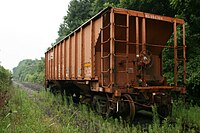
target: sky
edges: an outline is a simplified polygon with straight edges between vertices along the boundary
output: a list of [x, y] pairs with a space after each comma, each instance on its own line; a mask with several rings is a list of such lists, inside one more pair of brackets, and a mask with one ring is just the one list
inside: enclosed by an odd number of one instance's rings
[[47, 48], [51, 46], [51, 43], [54, 43], [58, 36], [59, 25], [63, 22], [63, 17], [67, 14], [67, 10], [68, 6], [70, 0], [1, 0], [0, 3], [0, 64], [6, 68], [11, 70], [18, 65], [19, 62], [25, 59], [39, 59], [44, 56], [45, 51], [46, 52]]

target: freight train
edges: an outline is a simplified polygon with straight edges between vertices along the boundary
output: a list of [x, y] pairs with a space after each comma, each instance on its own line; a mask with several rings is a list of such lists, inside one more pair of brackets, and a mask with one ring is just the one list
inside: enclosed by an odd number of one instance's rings
[[[73, 101], [77, 103], [84, 103], [92, 106], [99, 114], [111, 116], [120, 116], [128, 122], [132, 122], [137, 111], [142, 110], [152, 110], [152, 105], [156, 105], [158, 113], [163, 116], [166, 116], [170, 114], [172, 105], [172, 98], [170, 92], [174, 92], [186, 93], [186, 54], [185, 31], [185, 22], [181, 19], [147, 13], [119, 8], [108, 7], [97, 14], [82, 25], [59, 42], [45, 53], [45, 74], [46, 88], [53, 92], [61, 92], [62, 96], [72, 97]], [[171, 49], [173, 58], [172, 67], [174, 83], [169, 85], [166, 78], [163, 74], [162, 70], [163, 66], [163, 61], [162, 57], [164, 49]], [[171, 38], [173, 38], [172, 44], [167, 45], [167, 41]], [[177, 80], [180, 78], [182, 79], [182, 84]]]

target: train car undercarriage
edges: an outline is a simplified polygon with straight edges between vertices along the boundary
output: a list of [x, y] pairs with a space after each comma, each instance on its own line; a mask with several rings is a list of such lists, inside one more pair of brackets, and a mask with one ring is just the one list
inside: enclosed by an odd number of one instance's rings
[[88, 81], [83, 82], [83, 81], [79, 82], [75, 81], [49, 81], [48, 83], [49, 91], [53, 93], [54, 94], [58, 94], [58, 93], [62, 95], [63, 100], [67, 100], [68, 103], [70, 97], [73, 101], [73, 102], [77, 104], [81, 103], [82, 104], [86, 104], [93, 108], [97, 113], [103, 116], [107, 117], [111, 116], [120, 117], [127, 122], [130, 123], [133, 121], [136, 113], [141, 110], [152, 111], [152, 107], [155, 106], [157, 107], [157, 111], [160, 117], [166, 117], [170, 115], [172, 110], [172, 102], [171, 95], [170, 95], [159, 90], [160, 91], [150, 91], [152, 90], [147, 91], [141, 90], [143, 91], [138, 91], [127, 93], [121, 93], [117, 92], [113, 93], [93, 92], [91, 90], [91, 83]]

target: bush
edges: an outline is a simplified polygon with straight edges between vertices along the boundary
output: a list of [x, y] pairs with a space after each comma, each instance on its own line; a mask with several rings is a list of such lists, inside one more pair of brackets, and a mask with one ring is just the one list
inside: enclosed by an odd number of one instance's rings
[[2, 92], [6, 90], [7, 88], [11, 83], [11, 72], [10, 71], [5, 69], [4, 67], [0, 65], [0, 92]]

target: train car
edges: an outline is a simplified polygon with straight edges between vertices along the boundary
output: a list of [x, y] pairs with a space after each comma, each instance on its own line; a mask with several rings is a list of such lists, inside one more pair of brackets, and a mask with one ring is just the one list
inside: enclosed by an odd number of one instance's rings
[[[60, 91], [62, 95], [71, 96], [74, 102], [92, 105], [99, 114], [120, 116], [128, 122], [132, 122], [136, 112], [142, 109], [151, 110], [152, 105], [157, 105], [159, 114], [166, 117], [171, 111], [171, 96], [169, 92], [175, 91], [177, 92], [186, 93], [186, 54], [185, 31], [185, 27], [184, 20], [175, 18], [147, 13], [119, 8], [108, 7], [97, 14], [74, 31], [59, 42], [45, 53], [45, 72], [46, 88], [49, 88], [51, 92], [56, 92]], [[162, 69], [163, 62], [162, 59], [163, 51], [171, 51], [173, 59], [171, 70], [174, 74], [174, 83], [169, 85], [166, 78], [163, 76]], [[167, 41], [173, 37], [173, 43], [166, 45]], [[178, 77], [182, 79], [181, 85], [178, 79]]]

